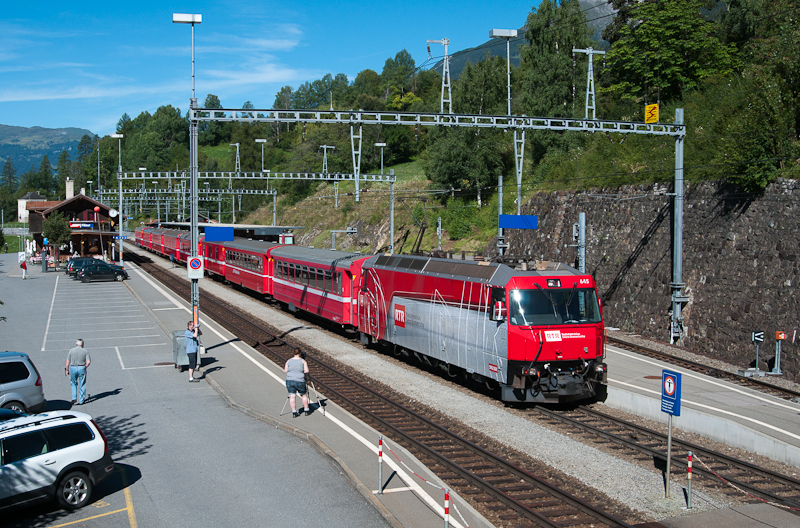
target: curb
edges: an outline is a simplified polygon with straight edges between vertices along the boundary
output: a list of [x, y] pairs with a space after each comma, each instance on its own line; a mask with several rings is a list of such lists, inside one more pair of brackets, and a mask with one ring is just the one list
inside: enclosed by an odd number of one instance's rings
[[402, 523], [389, 511], [383, 503], [376, 499], [372, 492], [338, 455], [316, 436], [304, 430], [286, 424], [274, 418], [237, 403], [213, 378], [210, 374], [204, 374], [203, 379], [207, 380], [214, 390], [227, 402], [229, 406], [245, 414], [267, 423], [299, 438], [308, 440], [318, 452], [327, 458], [331, 464], [343, 474], [366, 500], [371, 503], [388, 524], [395, 528], [404, 528]]

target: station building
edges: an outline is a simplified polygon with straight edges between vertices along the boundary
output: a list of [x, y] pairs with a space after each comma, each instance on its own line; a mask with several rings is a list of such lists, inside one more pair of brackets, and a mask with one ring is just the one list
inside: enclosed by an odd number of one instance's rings
[[80, 256], [103, 256], [108, 259], [116, 260], [115, 236], [119, 231], [120, 213], [82, 193], [72, 196], [68, 185], [67, 199], [62, 201], [26, 201], [29, 225], [29, 232], [35, 241], [38, 249], [43, 248], [43, 227], [45, 220], [55, 213], [60, 212], [69, 224], [71, 235], [68, 248], [60, 252], [61, 256], [78, 254]]

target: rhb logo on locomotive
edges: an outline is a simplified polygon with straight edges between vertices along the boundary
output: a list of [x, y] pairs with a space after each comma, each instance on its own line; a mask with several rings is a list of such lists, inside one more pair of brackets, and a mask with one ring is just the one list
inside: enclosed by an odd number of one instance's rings
[[395, 326], [405, 328], [405, 308], [403, 305], [399, 305], [395, 304], [394, 316]]

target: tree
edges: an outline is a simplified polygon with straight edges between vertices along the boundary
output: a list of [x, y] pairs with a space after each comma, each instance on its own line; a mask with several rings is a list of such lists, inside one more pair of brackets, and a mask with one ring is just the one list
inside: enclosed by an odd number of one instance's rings
[[386, 60], [381, 76], [381, 88], [385, 99], [392, 93], [392, 88], [395, 88], [402, 92], [406, 89], [416, 69], [415, 63], [409, 52], [405, 49], [397, 53], [394, 58], [390, 58]]
[[468, 62], [459, 79], [453, 86], [453, 98], [454, 108], [460, 113], [497, 115], [507, 113], [507, 96], [506, 61], [500, 57], [487, 58], [474, 65]]
[[498, 144], [502, 131], [462, 128], [453, 128], [432, 131], [429, 135], [428, 159], [424, 164], [425, 173], [434, 183], [442, 187], [452, 187], [464, 189], [483, 187], [496, 184], [498, 175], [504, 172], [504, 161]]
[[12, 193], [16, 191], [19, 183], [16, 174], [16, 170], [10, 157], [5, 162], [3, 166], [2, 172], [0, 172], [0, 186], [8, 193]]
[[612, 46], [606, 57], [606, 62], [612, 77], [611, 85], [604, 91], [620, 98], [645, 102], [669, 101], [681, 97], [686, 90], [696, 88], [701, 80], [717, 75], [730, 73], [738, 64], [735, 45], [724, 46], [717, 37], [714, 24], [705, 20], [700, 11], [703, 4], [700, 0], [675, 0], [668, 2], [638, 3], [632, 11], [628, 23], [619, 28], [618, 39]]
[[133, 126], [132, 121], [130, 117], [127, 113], [124, 113], [119, 120], [116, 126], [116, 132], [123, 135], [125, 137], [132, 133]]
[[53, 191], [54, 183], [54, 179], [51, 165], [47, 156], [44, 154], [39, 168], [35, 175], [34, 186], [45, 194], [51, 193]]
[[56, 193], [59, 194], [63, 191], [65, 191], [65, 182], [73, 177], [72, 164], [69, 154], [67, 150], [62, 150], [57, 163], [56, 170]]
[[[208, 145], [213, 146], [230, 140], [230, 127], [227, 122], [209, 121], [211, 122], [201, 121], [198, 127], [198, 142], [202, 145]], [[204, 102], [204, 108], [215, 109], [221, 109], [222, 107], [219, 97], [213, 94], [208, 94]], [[214, 117], [224, 117], [225, 112], [214, 112]]]
[[77, 148], [77, 155], [76, 159], [79, 163], [83, 164], [84, 160], [93, 152], [95, 142], [94, 138], [86, 134], [82, 136], [82, 137]]
[[49, 243], [57, 247], [69, 243], [71, 236], [71, 230], [68, 222], [61, 212], [57, 211], [48, 216], [43, 223], [43, 231], [42, 236], [48, 239]]
[[37, 169], [32, 165], [27, 171], [20, 176], [20, 182], [19, 189], [24, 190], [37, 190]]
[[[586, 71], [574, 66], [572, 48], [587, 48], [591, 46], [590, 33], [585, 16], [577, 0], [565, 0], [559, 5], [556, 0], [543, 0], [536, 11], [528, 16], [525, 36], [529, 43], [521, 48], [521, 62], [519, 74], [521, 81], [521, 105], [525, 114], [546, 117], [574, 117], [583, 114], [584, 88], [586, 81]], [[581, 139], [574, 134], [537, 131], [529, 134], [533, 161], [538, 163], [552, 147], [566, 152], [580, 143]]]
[[276, 95], [275, 100], [273, 104], [273, 108], [278, 109], [290, 109], [293, 105], [292, 101], [293, 97], [293, 89], [289, 86], [283, 86]]

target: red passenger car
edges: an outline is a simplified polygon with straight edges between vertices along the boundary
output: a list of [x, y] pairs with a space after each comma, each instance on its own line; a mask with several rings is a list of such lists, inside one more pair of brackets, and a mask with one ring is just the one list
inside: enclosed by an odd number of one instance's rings
[[358, 322], [356, 300], [357, 287], [361, 280], [361, 264], [370, 257], [362, 254], [294, 246], [279, 246], [269, 252], [274, 275], [273, 297], [287, 305], [290, 311], [303, 310], [343, 325], [357, 326]]
[[269, 270], [267, 252], [278, 244], [267, 242], [238, 238], [233, 241], [222, 243], [223, 258], [225, 263], [224, 270], [224, 276], [226, 280], [232, 283], [259, 293], [271, 294], [271, 276]]

